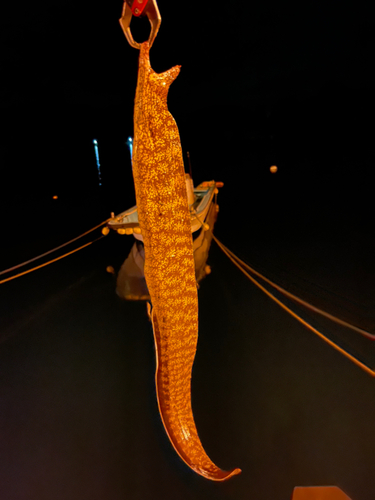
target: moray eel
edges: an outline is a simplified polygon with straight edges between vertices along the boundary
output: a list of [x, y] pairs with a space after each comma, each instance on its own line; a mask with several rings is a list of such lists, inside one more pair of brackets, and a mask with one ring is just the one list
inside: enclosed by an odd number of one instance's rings
[[225, 472], [215, 465], [207, 455], [198, 436], [191, 407], [191, 375], [196, 349], [198, 334], [198, 302], [191, 230], [191, 222], [187, 198], [183, 160], [178, 128], [166, 105], [169, 87], [178, 75], [181, 67], [176, 66], [161, 74], [155, 73], [151, 67], [149, 57], [149, 43], [141, 44], [134, 113], [134, 131], [133, 172], [140, 227], [143, 236], [145, 252], [145, 276], [152, 304], [151, 316], [153, 327], [157, 361], [156, 374], [156, 391], [161, 418], [168, 436], [177, 453], [186, 464], [197, 473], [210, 480], [222, 481], [241, 472], [239, 468]]

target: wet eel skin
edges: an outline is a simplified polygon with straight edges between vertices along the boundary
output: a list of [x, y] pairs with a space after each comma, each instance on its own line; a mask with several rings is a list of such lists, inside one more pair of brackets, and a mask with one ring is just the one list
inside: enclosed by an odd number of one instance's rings
[[151, 317], [153, 325], [157, 361], [156, 376], [156, 388], [160, 414], [167, 434], [175, 450], [185, 463], [197, 473], [210, 480], [221, 481], [241, 472], [239, 468], [225, 472], [217, 467], [207, 455], [198, 436], [191, 407], [191, 375], [196, 349], [198, 334], [198, 302], [194, 263], [190, 217], [187, 199], [184, 168], [178, 128], [166, 105], [169, 87], [178, 75], [181, 67], [176, 66], [161, 74], [155, 73], [151, 67], [149, 57], [149, 46], [146, 42], [141, 45], [134, 113], [134, 133], [133, 172], [140, 227], [142, 232], [145, 250], [145, 276], [152, 303]]

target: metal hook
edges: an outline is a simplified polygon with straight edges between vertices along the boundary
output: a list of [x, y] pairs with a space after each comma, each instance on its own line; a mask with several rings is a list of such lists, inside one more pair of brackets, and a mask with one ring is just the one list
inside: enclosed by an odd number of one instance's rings
[[156, 0], [124, 0], [122, 15], [119, 21], [126, 38], [129, 44], [138, 50], [142, 45], [134, 40], [130, 28], [131, 19], [134, 14], [137, 17], [146, 14], [151, 25], [151, 30], [148, 42], [150, 47], [151, 48], [159, 29], [161, 22], [161, 16], [157, 5]]

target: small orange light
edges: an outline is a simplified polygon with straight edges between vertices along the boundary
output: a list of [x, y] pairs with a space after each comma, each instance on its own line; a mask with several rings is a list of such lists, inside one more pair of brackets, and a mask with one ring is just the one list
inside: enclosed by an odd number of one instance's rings
[[278, 171], [278, 167], [276, 165], [272, 165], [270, 168], [270, 172], [272, 173], [276, 173]]
[[57, 200], [58, 198], [57, 194], [56, 196], [55, 194], [53, 197], [54, 200]]

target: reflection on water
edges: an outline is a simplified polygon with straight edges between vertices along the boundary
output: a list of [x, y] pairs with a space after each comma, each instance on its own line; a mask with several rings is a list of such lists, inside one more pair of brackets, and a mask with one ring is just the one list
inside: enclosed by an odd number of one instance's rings
[[[150, 298], [144, 274], [144, 261], [145, 259], [143, 242], [136, 239], [128, 256], [120, 268], [117, 279], [116, 293], [122, 298], [126, 300], [150, 300]], [[211, 271], [207, 263], [208, 256], [211, 244], [214, 225], [216, 221], [218, 212], [218, 205], [212, 203], [209, 212], [205, 221], [209, 227], [206, 231], [203, 227], [196, 232], [197, 236], [193, 238], [193, 246], [195, 265], [195, 272], [197, 284]]]
[[148, 300], [150, 299], [144, 275], [144, 247], [143, 242], [136, 240], [135, 241], [128, 256], [122, 265], [118, 274], [117, 280], [116, 293], [122, 298], [126, 300]]

